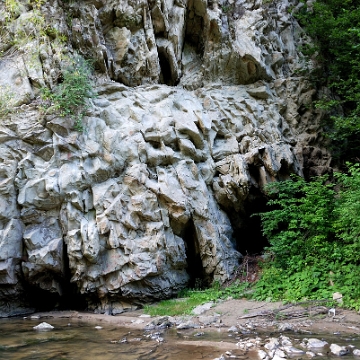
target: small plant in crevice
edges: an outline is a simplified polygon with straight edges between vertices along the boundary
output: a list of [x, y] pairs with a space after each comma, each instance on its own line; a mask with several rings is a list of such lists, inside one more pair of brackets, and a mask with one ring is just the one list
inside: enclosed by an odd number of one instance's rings
[[230, 8], [230, 6], [228, 5], [223, 5], [221, 8], [224, 13], [225, 13], [229, 12]]
[[9, 86], [0, 86], [0, 118], [4, 117], [5, 116], [11, 112], [14, 104], [14, 95]]
[[57, 85], [54, 89], [42, 88], [42, 99], [51, 103], [46, 112], [57, 113], [62, 117], [68, 117], [74, 120], [74, 128], [79, 131], [83, 131], [83, 123], [82, 121], [88, 107], [88, 100], [96, 96], [94, 89], [94, 84], [91, 78], [92, 67], [90, 61], [86, 60], [79, 56], [77, 56], [73, 59], [68, 61], [68, 64], [62, 74], [62, 82]]

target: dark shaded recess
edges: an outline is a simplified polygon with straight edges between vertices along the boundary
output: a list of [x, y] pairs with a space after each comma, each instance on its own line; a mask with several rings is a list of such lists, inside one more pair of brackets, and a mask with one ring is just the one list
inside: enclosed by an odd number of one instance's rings
[[201, 56], [203, 56], [204, 50], [204, 33], [203, 35], [204, 27], [204, 22], [203, 18], [192, 13], [191, 9], [189, 9], [187, 15], [185, 35], [184, 44], [186, 43], [190, 45], [195, 48], [196, 52]]
[[233, 209], [229, 210], [224, 209], [229, 218], [233, 228], [233, 234], [236, 244], [236, 249], [243, 255], [255, 255], [263, 253], [265, 247], [269, 246], [267, 239], [262, 233], [261, 221], [260, 216], [254, 214], [268, 211], [271, 209], [266, 205], [267, 201], [266, 197], [262, 194], [258, 188], [252, 186], [248, 197], [243, 206], [242, 210], [237, 212]]
[[62, 279], [56, 278], [53, 274], [49, 273], [47, 278], [45, 273], [44, 275], [44, 279], [48, 278], [50, 282], [52, 277], [59, 281], [62, 291], [62, 295], [44, 290], [32, 285], [24, 283], [24, 287], [26, 295], [26, 302], [37, 311], [49, 311], [54, 309], [61, 310], [85, 310], [87, 306], [85, 299], [78, 292], [75, 284], [70, 283], [71, 274], [69, 268], [69, 263], [66, 244], [64, 244], [64, 263], [65, 273]]
[[187, 262], [187, 272], [190, 278], [188, 285], [189, 288], [194, 288], [205, 287], [211, 284], [204, 271], [200, 254], [200, 249], [198, 239], [197, 239], [195, 227], [191, 218], [183, 231], [182, 237], [184, 241], [186, 250]]
[[281, 167], [277, 174], [278, 180], [281, 181], [289, 180], [291, 178], [289, 174], [293, 174], [293, 168], [288, 166], [290, 165], [282, 159], [281, 162]]
[[258, 184], [260, 180], [260, 171], [259, 166], [253, 164], [249, 164], [248, 167], [249, 172], [251, 177], [256, 184]]
[[63, 252], [64, 270], [64, 280], [62, 286], [63, 290], [63, 294], [60, 300], [59, 304], [61, 309], [66, 310], [72, 309], [77, 310], [85, 310], [87, 307], [87, 303], [84, 296], [80, 294], [77, 288], [76, 284], [70, 282], [71, 276], [70, 268], [69, 263], [69, 259], [67, 253], [67, 246], [64, 242], [63, 248], [64, 254]]
[[167, 57], [164, 53], [159, 51], [158, 56], [159, 54], [159, 60], [161, 71], [160, 78], [160, 82], [161, 84], [165, 84], [169, 86], [175, 86], [176, 84], [172, 76], [171, 66], [170, 65]]
[[60, 297], [58, 294], [48, 292], [48, 291], [40, 289], [37, 287], [26, 284], [24, 287], [26, 295], [26, 303], [28, 303], [30, 307], [35, 309], [35, 311], [48, 311], [60, 308], [59, 307], [59, 303]]
[[151, 145], [154, 149], [160, 149], [161, 145], [159, 142], [155, 141], [148, 140], [147, 143]]

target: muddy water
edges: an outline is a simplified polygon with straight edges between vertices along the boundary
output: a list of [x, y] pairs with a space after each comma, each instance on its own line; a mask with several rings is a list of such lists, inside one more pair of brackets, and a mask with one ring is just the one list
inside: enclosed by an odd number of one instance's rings
[[[229, 336], [225, 328], [220, 332], [206, 332], [201, 336], [194, 336], [196, 331], [179, 332], [174, 329], [168, 330], [160, 334], [155, 331], [149, 332], [138, 330], [129, 332], [129, 329], [110, 324], [104, 324], [101, 329], [96, 329], [94, 324], [72, 319], [50, 319], [32, 320], [20, 318], [16, 319], [0, 319], [0, 359], [12, 360], [25, 359], [53, 359], [66, 360], [75, 359], [108, 360], [112, 359], [131, 360], [182, 360], [213, 359], [218, 357], [227, 350], [232, 350], [232, 358], [247, 360], [259, 360], [254, 352], [243, 353], [240, 349], [236, 350], [236, 336]], [[324, 339], [330, 343], [336, 343], [340, 345], [353, 345], [360, 349], [360, 340], [359, 335], [318, 335], [312, 334], [306, 337], [316, 337]], [[32, 328], [42, 322], [44, 320], [55, 327], [50, 331], [36, 331]], [[298, 342], [306, 335], [286, 333], [286, 335]], [[336, 359], [325, 352], [323, 356], [318, 356], [314, 359]], [[280, 334], [259, 334], [263, 340], [268, 336], [276, 336]], [[218, 344], [222, 345], [220, 349], [212, 344]], [[346, 358], [354, 358], [351, 354]]]

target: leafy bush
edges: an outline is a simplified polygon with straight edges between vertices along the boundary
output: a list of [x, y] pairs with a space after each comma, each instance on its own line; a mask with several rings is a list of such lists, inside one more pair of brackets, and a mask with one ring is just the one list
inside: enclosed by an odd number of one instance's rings
[[94, 85], [91, 79], [91, 62], [84, 60], [82, 57], [78, 56], [70, 62], [63, 72], [63, 81], [54, 89], [52, 91], [48, 88], [42, 88], [42, 96], [44, 100], [50, 100], [53, 105], [52, 106], [51, 110], [58, 113], [63, 117], [68, 116], [75, 120], [75, 128], [79, 131], [83, 131], [82, 119], [88, 106], [88, 99], [95, 96]]
[[284, 299], [294, 301], [306, 299], [331, 299], [334, 292], [343, 293], [345, 306], [358, 309], [360, 305], [360, 269], [359, 265], [360, 235], [360, 169], [358, 164], [349, 167], [349, 173], [340, 173], [335, 176], [335, 183], [330, 183], [327, 177], [320, 177], [309, 183], [301, 178], [270, 184], [267, 188], [268, 194], [274, 198], [268, 202], [274, 208], [266, 213], [260, 214], [263, 226], [263, 231], [272, 246], [266, 249], [269, 261], [265, 261], [262, 277], [255, 286], [254, 297], [258, 299], [268, 299], [275, 300]]

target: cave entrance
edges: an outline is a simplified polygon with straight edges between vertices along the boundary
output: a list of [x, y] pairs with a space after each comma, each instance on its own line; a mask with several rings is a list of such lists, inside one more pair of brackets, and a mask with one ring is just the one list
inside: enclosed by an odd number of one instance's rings
[[161, 84], [165, 84], [169, 86], [174, 86], [174, 82], [172, 77], [172, 73], [171, 69], [170, 64], [167, 57], [164, 53], [159, 51], [158, 53], [159, 57], [159, 62], [161, 71], [160, 76], [160, 82]]
[[193, 7], [189, 8], [187, 13], [187, 17], [185, 31], [185, 43], [193, 47], [198, 55], [203, 56], [204, 48], [204, 21], [203, 17], [204, 13], [200, 12], [199, 15], [196, 10], [193, 5]]
[[262, 233], [261, 218], [255, 214], [263, 212], [269, 211], [269, 207], [266, 205], [267, 200], [261, 192], [257, 188], [252, 188], [247, 200], [244, 205], [242, 211], [237, 212], [235, 211], [226, 211], [229, 217], [233, 228], [233, 235], [236, 242], [236, 249], [244, 256], [248, 255], [253, 256], [263, 254], [264, 248], [270, 245], [266, 237]]
[[209, 285], [205, 278], [205, 271], [204, 271], [200, 254], [200, 248], [196, 233], [196, 230], [192, 219], [190, 219], [185, 228], [182, 237], [184, 241], [185, 245], [187, 260], [187, 271], [189, 278], [188, 288], [204, 288]]
[[[36, 281], [32, 280], [32, 284], [24, 283], [24, 287], [26, 295], [26, 302], [37, 311], [48, 311], [56, 309], [59, 310], [85, 310], [87, 307], [87, 303], [84, 296], [78, 293], [76, 284], [70, 282], [71, 276], [66, 243], [63, 243], [63, 263], [64, 272], [61, 277], [57, 274], [43, 272]], [[49, 290], [42, 289], [38, 284], [48, 285], [48, 289], [52, 288], [54, 281], [59, 285], [59, 292], [52, 292]]]

